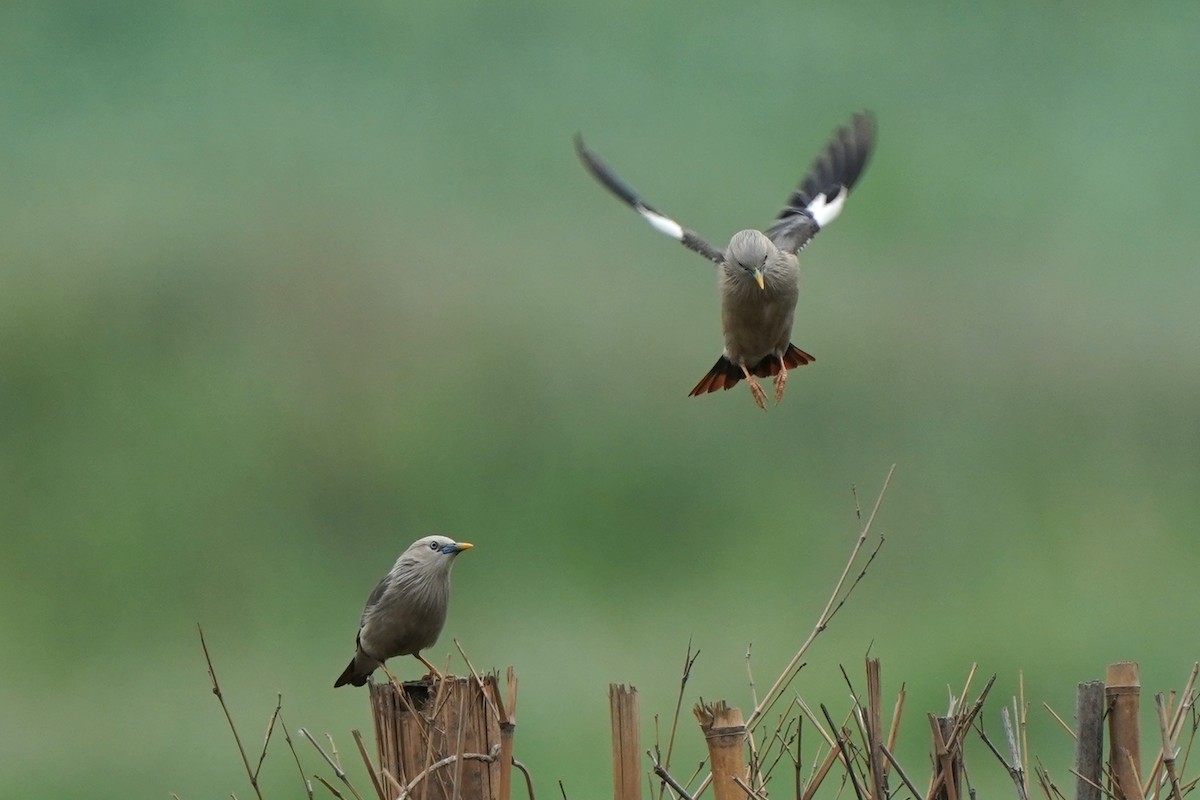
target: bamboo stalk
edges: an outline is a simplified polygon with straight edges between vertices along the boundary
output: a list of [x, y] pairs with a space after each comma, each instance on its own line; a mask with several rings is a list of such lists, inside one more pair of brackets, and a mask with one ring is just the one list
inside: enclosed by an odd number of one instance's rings
[[701, 703], [694, 706], [694, 712], [704, 734], [709, 754], [709, 760], [715, 800], [744, 800], [745, 794], [735, 781], [734, 777], [744, 777], [746, 773], [745, 756], [745, 746], [747, 731], [740, 709], [729, 707], [723, 700], [711, 704]]
[[1116, 800], [1143, 800], [1141, 790], [1139, 732], [1140, 684], [1139, 669], [1136, 662], [1117, 662], [1108, 666], [1106, 680], [1106, 697], [1109, 708], [1109, 723], [1110, 745], [1109, 764], [1114, 776], [1113, 794]]
[[867, 658], [866, 663], [868, 714], [866, 727], [872, 798], [880, 800], [888, 796], [885, 766], [885, 758], [882, 753], [883, 741], [881, 664], [878, 658]]
[[500, 709], [500, 713], [499, 800], [511, 800], [511, 779], [513, 763], [513, 752], [516, 721], [516, 712], [518, 681], [514, 670], [510, 665], [506, 671], [507, 699], [502, 703], [497, 703]]
[[1075, 773], [1078, 779], [1076, 785], [1076, 800], [1101, 800], [1100, 786], [1102, 778], [1103, 742], [1104, 683], [1100, 681], [1090, 681], [1079, 684], [1077, 689], [1076, 716], [1077, 731], [1075, 761]]
[[609, 690], [613, 769], [614, 800], [642, 800], [642, 786], [640, 760], [641, 754], [638, 712], [638, 695], [635, 687], [610, 683]]
[[1160, 736], [1162, 741], [1162, 762], [1171, 790], [1172, 800], [1182, 800], [1182, 796], [1179, 779], [1176, 769], [1176, 759], [1178, 751], [1175, 739], [1170, 732], [1170, 710], [1161, 693], [1155, 695], [1156, 707], [1159, 723]]
[[937, 769], [932, 787], [928, 796], [934, 800], [958, 800], [960, 787], [961, 763], [961, 750], [956, 744], [957, 719], [953, 716], [939, 717], [929, 714], [929, 720], [934, 742], [934, 752]]

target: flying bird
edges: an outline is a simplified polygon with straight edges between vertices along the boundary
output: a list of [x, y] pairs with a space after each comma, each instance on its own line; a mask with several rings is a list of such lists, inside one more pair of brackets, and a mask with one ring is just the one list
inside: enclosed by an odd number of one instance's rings
[[849, 123], [837, 129], [823, 152], [817, 157], [772, 224], [764, 231], [749, 229], [736, 232], [723, 252], [645, 201], [576, 136], [576, 152], [588, 171], [606, 188], [640, 214], [654, 228], [717, 264], [724, 344], [723, 355], [688, 395], [693, 396], [730, 388], [745, 378], [757, 405], [766, 410], [766, 394], [755, 378], [773, 377], [776, 405], [782, 400], [789, 370], [816, 360], [790, 342], [794, 313], [799, 294], [797, 255], [817, 233], [836, 218], [867, 163], [875, 137], [875, 121], [869, 112], [855, 114]]
[[451, 567], [459, 554], [472, 548], [473, 544], [456, 542], [446, 536], [432, 535], [419, 539], [408, 547], [369, 595], [361, 619], [356, 641], [356, 654], [334, 684], [335, 688], [347, 684], [363, 686], [373, 672], [390, 657], [412, 654], [436, 676], [440, 672], [419, 653], [434, 645], [445, 623], [449, 599]]

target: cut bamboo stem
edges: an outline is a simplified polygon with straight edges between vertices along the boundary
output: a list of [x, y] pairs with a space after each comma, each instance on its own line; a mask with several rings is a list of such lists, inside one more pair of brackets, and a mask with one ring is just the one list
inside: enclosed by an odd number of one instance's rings
[[1139, 734], [1140, 682], [1139, 669], [1136, 662], [1118, 662], [1108, 666], [1105, 691], [1109, 709], [1109, 724], [1110, 744], [1109, 765], [1114, 778], [1113, 795], [1116, 800], [1143, 800], [1141, 792]]
[[1163, 765], [1171, 791], [1171, 797], [1175, 800], [1182, 800], [1182, 793], [1176, 767], [1176, 759], [1178, 751], [1175, 739], [1170, 732], [1170, 708], [1162, 693], [1157, 693], [1155, 698], [1162, 748], [1161, 756]]
[[929, 796], [933, 800], [957, 800], [960, 796], [962, 764], [961, 750], [958, 744], [958, 738], [955, 734], [958, 722], [955, 716], [939, 717], [928, 715], [933, 737], [936, 772]]
[[886, 761], [882, 751], [883, 745], [882, 686], [880, 661], [876, 658], [867, 658], [866, 663], [868, 714], [866, 727], [871, 785], [871, 796], [877, 800], [888, 797], [886, 774]]
[[390, 774], [406, 787], [421, 778], [414, 787], [416, 796], [428, 800], [450, 800], [456, 796], [478, 800], [499, 800], [500, 775], [496, 757], [500, 750], [499, 724], [487, 694], [496, 695], [495, 676], [487, 676], [482, 679], [448, 677], [430, 682], [408, 682], [398, 686], [390, 682], [370, 685], [370, 696], [375, 728], [379, 771]]
[[636, 687], [610, 684], [609, 690], [612, 744], [614, 800], [642, 800], [642, 772], [640, 763], [641, 753], [639, 730], [638, 697]]
[[516, 712], [518, 681], [513, 667], [509, 666], [506, 671], [507, 697], [503, 702], [497, 702], [498, 707], [500, 738], [499, 771], [499, 800], [510, 800], [514, 741], [516, 722]]
[[1077, 731], [1075, 760], [1076, 788], [1076, 800], [1100, 800], [1103, 769], [1103, 722], [1105, 691], [1104, 683], [1100, 681], [1090, 681], [1079, 684], [1077, 689], [1076, 716]]
[[706, 740], [715, 800], [744, 800], [746, 793], [736, 784], [735, 777], [744, 779], [746, 774], [745, 747], [747, 732], [740, 709], [729, 707], [723, 700], [712, 704], [700, 703], [693, 708]]

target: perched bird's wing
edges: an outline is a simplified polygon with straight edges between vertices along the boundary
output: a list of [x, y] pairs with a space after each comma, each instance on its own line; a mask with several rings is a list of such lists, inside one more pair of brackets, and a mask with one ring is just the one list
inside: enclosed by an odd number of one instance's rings
[[838, 216], [850, 191], [864, 170], [874, 142], [875, 121], [868, 111], [854, 115], [850, 123], [839, 128], [825, 149], [811, 165], [808, 173], [789, 197], [787, 202], [766, 234], [780, 250], [797, 253], [825, 226]]
[[590, 150], [586, 147], [581, 136], [577, 134], [575, 140], [577, 154], [589, 172], [611, 192], [639, 213], [652, 227], [678, 241], [688, 248], [704, 256], [718, 265], [724, 262], [724, 253], [713, 247], [693, 232], [683, 227], [676, 221], [659, 212], [639, 197], [635, 191], [625, 183]]
[[365, 622], [366, 618], [371, 610], [380, 600], [383, 596], [389, 585], [388, 576], [384, 576], [372, 590], [365, 604], [360, 623]]

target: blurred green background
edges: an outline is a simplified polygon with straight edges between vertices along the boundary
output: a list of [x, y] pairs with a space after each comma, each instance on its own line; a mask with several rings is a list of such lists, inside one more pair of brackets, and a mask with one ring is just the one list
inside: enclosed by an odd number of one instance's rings
[[[0, 773], [10, 796], [207, 797], [251, 794], [208, 682], [194, 627], [201, 621], [243, 736], [254, 749], [280, 691], [287, 725], [332, 733], [349, 757], [351, 728], [370, 729], [365, 692], [330, 688], [351, 654], [361, 601], [410, 540], [437, 530], [478, 545], [458, 563], [450, 621], [431, 658], [443, 662], [458, 638], [480, 668], [514, 665], [521, 679], [517, 745], [543, 793], [598, 798], [610, 793], [606, 684], [637, 684], [649, 745], [655, 712], [669, 717], [688, 637], [702, 650], [687, 695], [751, 706], [743, 656], [750, 641], [761, 692], [809, 631], [857, 532], [851, 485], [869, 506], [891, 462], [899, 465], [878, 524], [888, 540], [855, 598], [816, 646], [796, 687], [808, 699], [847, 709], [839, 663], [860, 681], [866, 649], [883, 658], [886, 696], [910, 688], [901, 755], [922, 783], [927, 775], [927, 711], [941, 712], [973, 661], [1000, 678], [985, 719], [993, 731], [1023, 669], [1031, 708], [1030, 746], [1067, 790], [1070, 741], [1041, 708], [1043, 700], [1070, 718], [1076, 682], [1101, 677], [1109, 660], [1139, 659], [1148, 691], [1180, 686], [1198, 652], [1193, 623], [1200, 509], [1199, 271], [1200, 4], [1064, 4], [496, 3], [444, 1], [396, 3], [9, 3], [0, 10], [0, 265], [0, 520]], [[763, 415], [744, 390], [687, 399], [721, 348], [712, 267], [651, 230], [586, 176], [570, 147], [577, 130], [654, 203], [721, 246], [737, 228], [766, 225], [834, 127], [863, 107], [879, 117], [879, 148], [847, 212], [803, 254], [804, 288], [793, 338], [819, 361], [794, 375], [784, 404]], [[296, 796], [300, 788], [286, 749], [275, 747], [263, 776], [268, 797]], [[985, 795], [1012, 791], [1000, 766], [973, 742], [972, 779]], [[678, 764], [694, 764], [702, 745], [688, 714]], [[326, 770], [302, 747], [308, 772]]]

